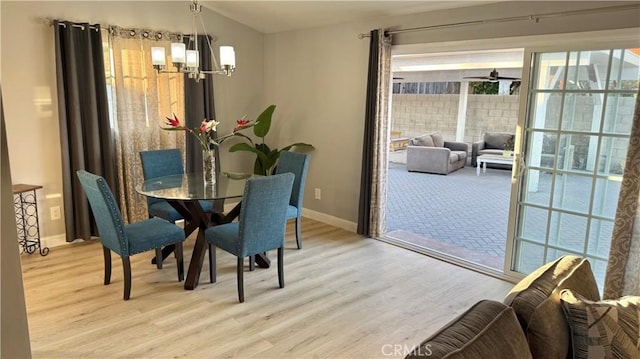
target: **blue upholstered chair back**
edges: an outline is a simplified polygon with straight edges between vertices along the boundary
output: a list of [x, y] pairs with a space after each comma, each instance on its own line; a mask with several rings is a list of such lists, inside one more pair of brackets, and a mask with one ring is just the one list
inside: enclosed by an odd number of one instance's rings
[[245, 186], [239, 218], [239, 229], [240, 247], [238, 253], [243, 257], [273, 249], [279, 248], [284, 246], [286, 226], [286, 212], [295, 175], [288, 173], [249, 179]]
[[[144, 180], [148, 180], [159, 177], [183, 174], [184, 170], [182, 156], [178, 149], [164, 149], [162, 150], [142, 151], [139, 153], [142, 167]], [[148, 206], [163, 200], [161, 199], [151, 197], [147, 197], [147, 202]]]
[[100, 239], [103, 245], [123, 257], [129, 256], [129, 246], [127, 237], [124, 228], [125, 226], [121, 216], [120, 210], [110, 189], [104, 178], [80, 169], [77, 174], [84, 191], [88, 199], [98, 228]]
[[304, 190], [309, 162], [309, 155], [307, 154], [295, 152], [283, 151], [280, 155], [276, 170], [276, 174], [287, 173], [293, 173], [295, 177], [289, 204], [295, 207], [300, 211], [302, 207], [304, 194]]

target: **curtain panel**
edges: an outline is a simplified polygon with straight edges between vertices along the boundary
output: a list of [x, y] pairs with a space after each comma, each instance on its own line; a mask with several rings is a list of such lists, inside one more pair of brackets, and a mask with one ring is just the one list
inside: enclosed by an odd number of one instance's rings
[[[151, 47], [156, 46], [170, 47], [169, 36], [162, 36], [162, 40], [157, 40], [156, 33], [151, 30], [125, 29], [110, 28], [107, 47], [112, 55], [108, 60], [107, 76], [111, 100], [112, 125], [115, 130], [115, 135], [117, 166], [117, 175], [121, 184], [118, 194], [124, 222], [136, 222], [148, 218], [146, 198], [135, 191], [135, 185], [141, 182], [143, 178], [139, 155], [140, 151], [174, 148], [180, 149], [184, 159], [185, 131], [165, 131], [160, 128], [166, 124], [166, 117], [176, 115], [181, 121], [185, 121], [184, 106], [184, 74], [157, 74], [151, 63]], [[166, 63], [171, 63], [168, 57]]]
[[387, 190], [387, 148], [389, 140], [390, 113], [389, 104], [391, 76], [390, 66], [391, 56], [391, 36], [386, 33], [385, 29], [371, 30], [366, 104], [365, 115], [361, 183], [357, 233], [373, 237], [381, 236], [384, 232], [385, 226], [385, 213]]
[[70, 242], [78, 238], [88, 240], [97, 232], [87, 200], [76, 176], [76, 171], [85, 170], [103, 176], [115, 193], [120, 189], [115, 164], [114, 137], [109, 121], [109, 117], [102, 44], [102, 37], [100, 25], [55, 20], [53, 24], [54, 28], [58, 109], [61, 143], [64, 209], [66, 241]]
[[[198, 81], [187, 79], [184, 83], [185, 109], [185, 116], [186, 124], [191, 128], [199, 126], [204, 118], [209, 120], [216, 119], [215, 110], [213, 76], [208, 74], [205, 78]], [[197, 40], [190, 37], [185, 37], [183, 41], [188, 48], [194, 48], [194, 42], [197, 41], [200, 56], [199, 63], [202, 70], [207, 71], [213, 70], [214, 66], [213, 62], [215, 58], [211, 52], [210, 42], [212, 41], [211, 37], [207, 35], [198, 35]], [[195, 172], [202, 171], [202, 148], [200, 144], [193, 136], [186, 137], [186, 166], [185, 168], [187, 172]], [[215, 148], [214, 154], [216, 164], [218, 171], [220, 168], [220, 158], [218, 148]], [[214, 201], [214, 209], [221, 211], [223, 210], [224, 200]], [[214, 136], [218, 135], [214, 131]]]
[[638, 211], [638, 205], [640, 201], [640, 89], [636, 97], [633, 121], [627, 155], [617, 208], [605, 280], [604, 299], [614, 299], [626, 295], [640, 295], [640, 211]]

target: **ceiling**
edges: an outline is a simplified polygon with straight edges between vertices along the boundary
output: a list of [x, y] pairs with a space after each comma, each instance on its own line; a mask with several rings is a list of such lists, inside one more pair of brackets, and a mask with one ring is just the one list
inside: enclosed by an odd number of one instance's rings
[[494, 1], [473, 0], [469, 1], [433, 1], [429, 0], [417, 1], [276, 1], [253, 1], [238, 0], [234, 1], [200, 1], [200, 4], [218, 13], [263, 33], [273, 33], [325, 26], [359, 20], [371, 17], [400, 15], [460, 7], [473, 6]]

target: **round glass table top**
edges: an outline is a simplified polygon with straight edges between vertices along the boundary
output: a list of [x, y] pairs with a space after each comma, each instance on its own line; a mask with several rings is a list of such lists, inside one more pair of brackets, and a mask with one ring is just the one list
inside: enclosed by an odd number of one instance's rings
[[253, 176], [249, 174], [228, 173], [226, 172], [216, 176], [216, 183], [212, 185], [206, 186], [203, 177], [203, 173], [187, 173], [180, 175], [174, 175], [155, 178], [136, 185], [136, 191], [146, 196], [163, 199], [186, 200], [210, 200], [217, 199], [238, 198], [242, 197], [245, 184], [248, 178]]

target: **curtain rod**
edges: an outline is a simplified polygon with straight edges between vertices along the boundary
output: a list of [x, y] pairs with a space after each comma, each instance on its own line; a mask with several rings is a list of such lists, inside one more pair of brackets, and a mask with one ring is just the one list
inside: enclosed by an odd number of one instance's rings
[[[421, 31], [435, 29], [448, 28], [483, 24], [509, 22], [528, 20], [538, 23], [540, 19], [576, 15], [632, 9], [640, 9], [640, 5], [636, 4], [632, 4], [630, 5], [622, 5], [587, 9], [558, 12], [545, 13], [536, 15], [526, 15], [500, 18], [453, 23], [427, 26], [403, 29], [386, 31], [384, 35]], [[370, 36], [370, 33], [359, 33], [358, 36], [359, 40]]]

